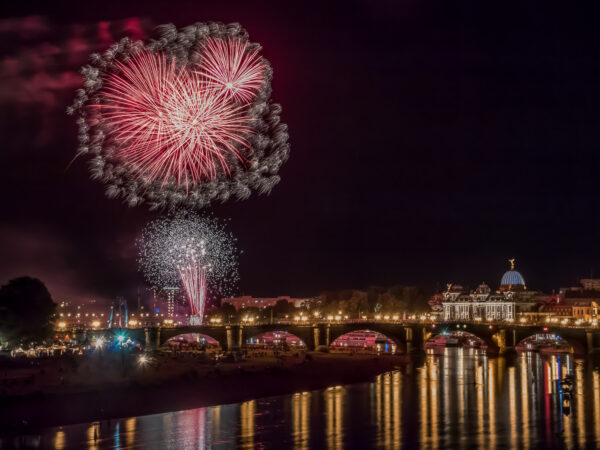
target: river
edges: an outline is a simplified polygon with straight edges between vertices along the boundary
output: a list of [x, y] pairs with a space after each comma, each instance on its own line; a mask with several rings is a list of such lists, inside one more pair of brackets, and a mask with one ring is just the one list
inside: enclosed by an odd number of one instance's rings
[[[489, 358], [477, 349], [447, 348], [439, 355], [428, 354], [420, 367], [410, 365], [400, 370], [379, 375], [375, 381], [255, 400], [234, 404], [44, 429], [37, 434], [0, 437], [0, 448], [65, 448], [110, 449], [287, 448], [301, 449], [316, 448], [476, 448], [598, 448], [600, 441], [600, 372], [587, 360], [576, 360], [570, 355], [542, 356], [537, 353], [520, 354], [511, 361], [501, 358]], [[556, 380], [572, 374], [574, 381], [570, 397], [559, 389]]]

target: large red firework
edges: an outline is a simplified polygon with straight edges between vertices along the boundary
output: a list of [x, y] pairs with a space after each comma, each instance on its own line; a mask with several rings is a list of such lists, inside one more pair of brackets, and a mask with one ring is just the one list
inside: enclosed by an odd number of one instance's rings
[[82, 67], [84, 83], [68, 113], [77, 115], [79, 134], [78, 154], [89, 154], [91, 176], [106, 184], [106, 195], [111, 198], [122, 198], [130, 207], [145, 203], [152, 209], [201, 209], [217, 202], [246, 199], [254, 192], [265, 195], [280, 181], [279, 170], [289, 156], [288, 128], [281, 120], [281, 106], [271, 100], [272, 67], [260, 53], [261, 47], [249, 40], [248, 34], [239, 24], [203, 23], [199, 22], [178, 30], [173, 24], [160, 25], [157, 38], [146, 42], [123, 39], [101, 54], [92, 54], [89, 65]]
[[229, 175], [228, 156], [244, 161], [240, 148], [249, 146], [245, 137], [251, 130], [245, 107], [229, 101], [213, 88], [205, 77], [198, 72], [176, 67], [175, 61], [163, 55], [143, 51], [124, 62], [116, 62], [116, 71], [106, 80], [104, 88], [104, 101], [101, 108], [104, 119], [111, 124], [112, 137], [117, 144], [116, 155], [125, 164], [131, 166], [138, 175], [164, 183], [173, 177], [178, 183], [186, 186], [215, 178], [219, 169]]

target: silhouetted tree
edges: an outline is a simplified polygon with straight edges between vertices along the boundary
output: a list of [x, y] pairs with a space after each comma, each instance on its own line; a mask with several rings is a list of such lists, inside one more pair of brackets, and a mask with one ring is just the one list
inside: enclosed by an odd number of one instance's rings
[[287, 300], [281, 299], [276, 302], [274, 309], [274, 313], [276, 317], [283, 317], [283, 316], [291, 314], [293, 310], [294, 309], [292, 304], [290, 304]]
[[226, 322], [235, 321], [237, 317], [237, 312], [234, 306], [230, 303], [227, 302], [222, 304], [219, 310], [220, 314], [221, 314], [224, 321]]
[[382, 287], [376, 286], [370, 286], [367, 290], [367, 299], [369, 307], [369, 311], [376, 311], [381, 307], [380, 298], [381, 294], [385, 291]]
[[56, 305], [53, 301], [45, 285], [40, 280], [29, 277], [21, 277], [11, 280], [0, 288], [0, 337], [11, 344], [15, 343], [43, 340], [51, 335], [53, 328], [52, 320], [55, 312]]

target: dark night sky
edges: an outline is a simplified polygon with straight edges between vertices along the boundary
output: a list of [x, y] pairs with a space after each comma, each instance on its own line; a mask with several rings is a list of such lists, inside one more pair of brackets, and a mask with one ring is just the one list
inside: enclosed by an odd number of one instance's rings
[[158, 216], [142, 207], [133, 209], [104, 197], [102, 184], [89, 180], [85, 159], [77, 160], [67, 169], [76, 149], [76, 125], [64, 112], [79, 82], [76, 72], [88, 54], [102, 46], [97, 22], [109, 21], [113, 37], [152, 32], [153, 26], [170, 21], [181, 27], [197, 21], [240, 22], [260, 44], [275, 70], [274, 99], [283, 105], [283, 120], [289, 124], [292, 156], [280, 172], [283, 181], [268, 195], [213, 208], [218, 216], [231, 218], [231, 228], [244, 252], [240, 261], [240, 292], [256, 295], [313, 295], [324, 289], [402, 283], [435, 287], [453, 281], [469, 285], [485, 280], [495, 288], [511, 256], [531, 288], [547, 290], [576, 283], [580, 276], [599, 275], [598, 141], [600, 65], [598, 11], [574, 2], [500, 2], [426, 2], [412, 1], [337, 2], [164, 2], [132, 1], [115, 3], [11, 2], [0, 21], [0, 188], [3, 195], [0, 228], [0, 282], [25, 273], [46, 280], [55, 298], [130, 296], [142, 282], [135, 261], [134, 240], [148, 220]]

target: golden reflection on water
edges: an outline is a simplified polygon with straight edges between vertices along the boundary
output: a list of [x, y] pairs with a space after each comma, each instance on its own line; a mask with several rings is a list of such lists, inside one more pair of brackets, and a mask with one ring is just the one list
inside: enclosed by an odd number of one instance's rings
[[594, 434], [596, 442], [600, 441], [600, 384], [600, 376], [598, 371], [594, 369], [592, 378], [593, 382], [593, 388], [592, 392], [593, 398], [593, 402]]
[[438, 396], [439, 372], [439, 367], [436, 359], [432, 357], [427, 359], [427, 363], [429, 380], [430, 407], [431, 413], [431, 447], [437, 450], [439, 443], [439, 425], [438, 404], [439, 400]]
[[310, 434], [310, 419], [309, 415], [310, 411], [311, 392], [303, 392], [301, 393], [297, 393], [292, 396], [292, 432], [294, 445], [294, 449], [304, 450], [309, 448]]
[[137, 418], [133, 417], [128, 419], [125, 422], [125, 444], [129, 447], [134, 445], [135, 441], [136, 421], [136, 419]]
[[[539, 448], [549, 446], [571, 448], [597, 448], [600, 441], [600, 373], [588, 360], [575, 360], [569, 355], [544, 356], [537, 353], [522, 353], [514, 359], [489, 358], [478, 350], [445, 348], [442, 355], [428, 354], [421, 365], [380, 375], [371, 384], [331, 387], [321, 392], [304, 392], [266, 402], [248, 401], [240, 404], [198, 409], [160, 415], [125, 419], [107, 424], [96, 422], [79, 427], [79, 435], [73, 435], [70, 427], [55, 428], [46, 436], [45, 445], [60, 449], [76, 446], [94, 449], [103, 448], [181, 446], [189, 448], [209, 448], [218, 443], [251, 449], [264, 446], [268, 439], [281, 439], [280, 445], [300, 450], [326, 445], [330, 450], [348, 447], [411, 448], [417, 446], [424, 448]], [[573, 392], [560, 385], [560, 379], [573, 374]], [[164, 438], [163, 446], [145, 441], [149, 429], [153, 438]], [[292, 416], [272, 414], [278, 401], [284, 402], [281, 410]]]
[[221, 426], [221, 406], [216, 406], [211, 408], [211, 414], [212, 428], [211, 426], [212, 438], [217, 442], [221, 440], [221, 434], [220, 436]]
[[400, 372], [394, 372], [392, 375], [392, 409], [393, 414], [392, 417], [392, 443], [395, 448], [401, 448], [402, 438], [401, 396], [402, 388], [402, 380]]
[[[442, 381], [443, 383], [442, 387], [443, 393], [443, 424], [447, 427], [450, 422], [451, 416], [452, 403], [450, 401], [450, 394], [451, 386], [449, 382], [450, 364], [450, 349], [445, 347], [444, 351], [443, 366], [443, 377]], [[443, 436], [443, 441], [448, 439], [447, 435], [444, 431]]]
[[584, 448], [585, 446], [586, 427], [584, 403], [585, 399], [584, 394], [583, 361], [578, 359], [575, 363], [575, 387], [574, 385], [575, 392], [576, 414], [579, 419], [577, 424], [578, 438], [578, 444], [580, 448]]
[[516, 382], [515, 367], [508, 367], [509, 400], [509, 413], [510, 435], [510, 444], [511, 448], [516, 448], [517, 444], [518, 433], [517, 424], [517, 409], [516, 386]]
[[484, 367], [479, 361], [476, 363], [475, 374], [475, 386], [476, 392], [477, 414], [478, 445], [481, 448], [483, 448], [485, 444], [484, 437], [485, 439], [484, 423], [485, 419], [484, 400]]
[[252, 449], [254, 448], [255, 425], [256, 405], [256, 400], [251, 400], [240, 404], [240, 447]]
[[327, 449], [343, 449], [343, 401], [345, 389], [341, 386], [335, 386], [326, 389], [324, 394], [326, 405], [326, 433]]
[[56, 433], [53, 443], [55, 449], [57, 450], [61, 450], [65, 448], [66, 446], [65, 432], [59, 429]]
[[399, 371], [380, 375], [376, 377], [374, 389], [372, 393], [371, 401], [374, 402], [375, 422], [377, 426], [377, 435], [376, 440], [378, 445], [388, 448], [401, 448], [402, 444], [402, 377]]
[[[90, 450], [96, 450], [99, 448], [100, 432], [99, 422], [93, 422], [87, 430], [87, 434], [88, 448]], [[119, 424], [117, 424], [115, 436], [115, 448], [120, 441], [120, 435], [118, 434], [119, 430]]]
[[428, 399], [427, 371], [423, 369], [419, 371], [420, 399], [419, 409], [420, 417], [420, 443], [426, 443], [429, 441], [428, 434], [429, 427], [428, 420], [429, 416]]
[[496, 388], [496, 373], [497, 359], [488, 359], [488, 375], [487, 379], [488, 393], [488, 424], [489, 448], [493, 449], [496, 448]]
[[460, 438], [462, 442], [462, 440], [465, 434], [465, 422], [466, 418], [465, 416], [466, 412], [465, 405], [465, 380], [464, 363], [465, 355], [464, 348], [460, 347], [457, 352], [458, 358], [457, 364], [458, 370], [456, 375], [457, 375], [456, 385], [458, 390], [457, 394], [458, 398], [458, 417]]
[[529, 397], [529, 383], [527, 361], [527, 357], [526, 353], [521, 353], [519, 362], [521, 389], [521, 405], [522, 443], [524, 448], [529, 448], [531, 444], [530, 441], [530, 428]]

